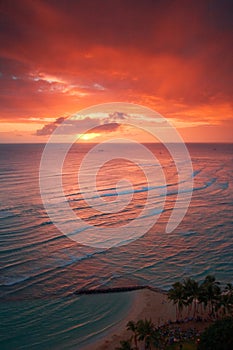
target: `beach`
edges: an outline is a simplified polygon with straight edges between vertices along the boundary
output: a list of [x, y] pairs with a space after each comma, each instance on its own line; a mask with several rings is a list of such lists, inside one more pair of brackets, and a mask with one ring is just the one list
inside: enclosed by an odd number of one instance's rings
[[128, 292], [132, 294], [132, 304], [131, 308], [125, 318], [120, 321], [114, 328], [107, 333], [102, 336], [98, 341], [83, 348], [83, 350], [114, 350], [120, 344], [120, 340], [125, 340], [130, 338], [131, 334], [126, 328], [128, 321], [132, 320], [136, 322], [140, 319], [151, 319], [155, 326], [160, 326], [167, 322], [168, 320], [175, 321], [176, 315], [175, 306], [170, 302], [168, 302], [166, 293], [161, 291], [156, 291], [148, 289], [142, 289], [140, 290]]
[[[119, 347], [119, 340], [128, 339], [132, 334], [125, 331], [128, 320], [136, 321], [141, 318], [151, 318], [155, 325], [168, 321], [167, 308], [173, 308], [172, 303], [159, 303], [160, 297], [154, 292], [145, 290], [93, 295], [76, 295], [75, 291], [130, 286], [149, 286], [163, 290], [169, 290], [174, 282], [190, 276], [200, 283], [209, 274], [214, 274], [222, 284], [232, 281], [233, 268], [232, 261], [232, 156], [233, 152], [232, 145], [188, 144], [193, 161], [194, 183], [192, 202], [186, 215], [177, 229], [170, 234], [165, 233], [165, 226], [170, 216], [170, 208], [165, 208], [154, 228], [141, 238], [129, 244], [106, 250], [101, 250], [78, 245], [60, 232], [46, 214], [41, 201], [38, 177], [38, 169], [44, 145], [1, 145], [1, 204], [0, 208], [1, 258], [3, 265], [0, 281], [0, 295], [3, 301], [0, 306], [0, 321], [2, 329], [0, 340], [0, 349], [27, 349], [40, 350], [44, 348], [55, 349], [80, 349], [87, 344], [92, 344], [92, 348], [106, 349], [106, 340], [108, 349], [114, 349], [114, 341]], [[133, 203], [119, 214], [99, 212], [97, 217], [91, 208], [87, 208], [77, 186], [73, 186], [77, 159], [83, 159], [89, 147], [76, 145], [69, 156], [69, 161], [65, 167], [64, 190], [75, 213], [85, 216], [94, 226], [106, 222], [108, 227], [115, 227], [117, 235], [119, 225], [124, 225], [134, 220], [136, 213], [147, 198], [147, 184], [143, 176], [139, 175], [133, 181], [136, 191]], [[105, 198], [111, 198], [118, 179], [116, 175], [135, 174], [133, 165], [123, 164], [119, 161], [110, 166], [113, 178], [100, 173], [100, 189]], [[170, 166], [170, 159], [162, 153], [164, 166], [168, 165], [167, 184], [169, 205], [175, 207], [178, 183], [174, 181], [176, 174]], [[151, 209], [164, 198], [156, 192], [156, 176], [149, 191], [155, 192], [149, 203]], [[153, 173], [156, 164], [144, 161], [138, 153], [138, 161]], [[159, 155], [164, 149], [155, 143], [151, 148], [154, 153]], [[123, 201], [125, 191], [129, 193], [130, 187], [122, 187], [119, 195]], [[64, 216], [58, 207], [64, 202], [59, 198], [57, 214], [60, 221]], [[57, 198], [56, 188], [51, 188], [54, 198]], [[94, 165], [90, 164], [88, 171], [92, 173]], [[102, 206], [108, 211], [109, 202]], [[144, 220], [149, 220], [154, 214], [152, 209], [151, 216]], [[130, 151], [135, 154], [133, 145]]]
[[212, 323], [212, 320], [208, 319], [208, 313], [206, 312], [201, 316], [205, 318], [201, 321], [190, 319], [188, 320], [188, 309], [183, 309], [183, 320], [177, 321], [176, 316], [176, 307], [172, 302], [168, 301], [167, 294], [166, 292], [147, 287], [146, 288], [129, 292], [127, 292], [132, 294], [132, 304], [129, 311], [122, 320], [107, 332], [103, 333], [101, 338], [94, 343], [84, 347], [82, 350], [114, 350], [120, 346], [120, 340], [128, 340], [132, 336], [132, 332], [127, 330], [126, 326], [129, 321], [134, 321], [135, 323], [139, 320], [151, 320], [156, 328], [157, 327], [167, 326], [172, 330], [178, 330], [178, 333], [191, 333], [199, 335]]
[[[173, 0], [127, 0], [1, 0], [0, 137], [0, 350], [143, 350], [157, 347], [163, 350], [195, 350], [195, 344], [201, 343], [200, 334], [207, 325], [228, 314], [233, 317], [233, 127], [232, 79], [233, 1]], [[233, 350], [233, 341], [227, 350]], [[203, 350], [209, 349], [204, 342]]]

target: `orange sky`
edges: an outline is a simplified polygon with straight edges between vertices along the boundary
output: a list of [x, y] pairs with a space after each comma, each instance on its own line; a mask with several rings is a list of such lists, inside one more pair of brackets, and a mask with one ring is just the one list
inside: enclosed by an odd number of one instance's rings
[[[186, 142], [233, 142], [232, 73], [232, 46], [233, 38], [232, 23], [233, 3], [229, 0], [187, 0], [81, 0], [77, 1], [53, 0], [11, 0], [2, 0], [1, 5], [1, 15], [0, 78], [1, 82], [0, 101], [0, 142], [45, 142], [58, 119], [67, 117], [83, 108], [106, 102], [132, 102], [152, 108], [167, 118], [177, 127]], [[98, 141], [99, 135], [93, 135], [92, 141]]]

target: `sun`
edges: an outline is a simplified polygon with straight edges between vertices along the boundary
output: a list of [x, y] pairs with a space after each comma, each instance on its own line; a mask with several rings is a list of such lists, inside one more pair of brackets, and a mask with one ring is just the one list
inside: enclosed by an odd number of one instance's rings
[[79, 136], [79, 139], [84, 141], [88, 141], [97, 137], [101, 135], [102, 134], [96, 133], [87, 133], [85, 134], [81, 134], [83, 135]]

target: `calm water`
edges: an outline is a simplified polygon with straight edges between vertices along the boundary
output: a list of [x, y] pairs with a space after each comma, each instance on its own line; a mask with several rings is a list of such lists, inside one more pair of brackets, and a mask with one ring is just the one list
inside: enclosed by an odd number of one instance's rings
[[[194, 190], [191, 204], [187, 213], [181, 224], [170, 234], [165, 233], [165, 227], [176, 200], [178, 185], [178, 180], [173, 161], [164, 148], [159, 145], [148, 145], [149, 149], [156, 155], [163, 167], [167, 185], [166, 204], [156, 224], [146, 235], [127, 245], [106, 250], [82, 246], [64, 236], [52, 223], [43, 206], [40, 195], [38, 174], [43, 145], [0, 145], [0, 240], [1, 244], [0, 305], [0, 314], [2, 329], [0, 341], [0, 349], [78, 349], [119, 321], [131, 303], [130, 293], [79, 297], [72, 295], [74, 291], [82, 287], [89, 288], [104, 286], [121, 286], [135, 284], [147, 284], [157, 287], [168, 289], [173, 282], [189, 275], [199, 280], [209, 273], [214, 273], [221, 282], [233, 282], [233, 243], [232, 228], [233, 186], [232, 181], [233, 159], [233, 144], [189, 144], [188, 148], [193, 162]], [[106, 227], [115, 227], [116, 233], [120, 226], [135, 219], [139, 214], [146, 202], [148, 191], [155, 191], [149, 204], [153, 208], [160, 208], [164, 194], [155, 190], [158, 186], [155, 175], [153, 187], [148, 188], [144, 174], [133, 162], [118, 159], [112, 161], [100, 170], [97, 177], [98, 189], [106, 202], [103, 209], [107, 209], [112, 200], [116, 198], [115, 185], [122, 177], [126, 177], [132, 182], [135, 191], [131, 202], [119, 213], [109, 213], [96, 211], [84, 201], [77, 183], [77, 168], [91, 145], [77, 145], [70, 150], [64, 165], [63, 186], [65, 194], [70, 206], [76, 214], [89, 224]], [[139, 164], [144, 165], [153, 173], [157, 165], [137, 156]], [[118, 194], [123, 197], [133, 191], [123, 183]], [[50, 187], [58, 204], [57, 216], [62, 215], [59, 209], [60, 198], [56, 196], [56, 188]], [[94, 172], [95, 165], [90, 162], [85, 171]], [[86, 196], [93, 196], [86, 183]]]

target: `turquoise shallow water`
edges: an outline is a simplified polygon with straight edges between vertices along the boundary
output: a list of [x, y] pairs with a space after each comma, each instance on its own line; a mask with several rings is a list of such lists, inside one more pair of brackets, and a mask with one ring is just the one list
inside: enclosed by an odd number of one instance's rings
[[[232, 226], [233, 188], [232, 181], [233, 145], [208, 145], [194, 144], [188, 146], [192, 158], [193, 166], [194, 189], [191, 204], [187, 213], [181, 224], [170, 234], [165, 233], [165, 227], [176, 200], [178, 181], [171, 157], [158, 144], [149, 146], [163, 165], [167, 182], [167, 191], [166, 204], [156, 224], [147, 234], [130, 244], [108, 250], [81, 246], [60, 233], [46, 213], [40, 198], [38, 172], [43, 145], [0, 145], [0, 241], [1, 245], [0, 258], [1, 265], [0, 282], [0, 314], [1, 324], [0, 349], [79, 349], [87, 341], [95, 341], [95, 337], [121, 319], [129, 307], [131, 298], [129, 293], [79, 297], [72, 293], [80, 288], [112, 287], [139, 284], [147, 284], [167, 290], [173, 282], [187, 276], [192, 276], [199, 280], [211, 272], [222, 282], [233, 282], [233, 247]], [[88, 150], [88, 146], [83, 146], [72, 149], [64, 166], [64, 190], [70, 207], [81, 217], [91, 224], [115, 227], [117, 235], [118, 227], [135, 218], [145, 203], [147, 192], [152, 190], [151, 208], [161, 203], [163, 192], [153, 192], [157, 185], [155, 177], [153, 188], [147, 189], [145, 177], [130, 163], [118, 160], [99, 173], [98, 182], [100, 191], [107, 200], [114, 197], [115, 183], [124, 175], [129, 177], [134, 185], [135, 193], [132, 201], [127, 208], [119, 213], [97, 213], [85, 204], [77, 186], [77, 165]], [[152, 173], [156, 166], [138, 155], [140, 164], [145, 164]], [[119, 195], [123, 196], [133, 190], [126, 187], [120, 188]], [[59, 204], [60, 199], [56, 197], [56, 189], [50, 188]], [[93, 171], [93, 163], [88, 171]], [[56, 215], [63, 215], [58, 210]], [[110, 204], [106, 200], [106, 207]]]
[[131, 304], [131, 298], [129, 293], [119, 293], [119, 294], [71, 297], [62, 298], [34, 299], [13, 301], [9, 301], [1, 304], [1, 326], [2, 330], [1, 349], [79, 349], [93, 338], [97, 339], [103, 332], [107, 332], [111, 327], [115, 326], [127, 311]]

